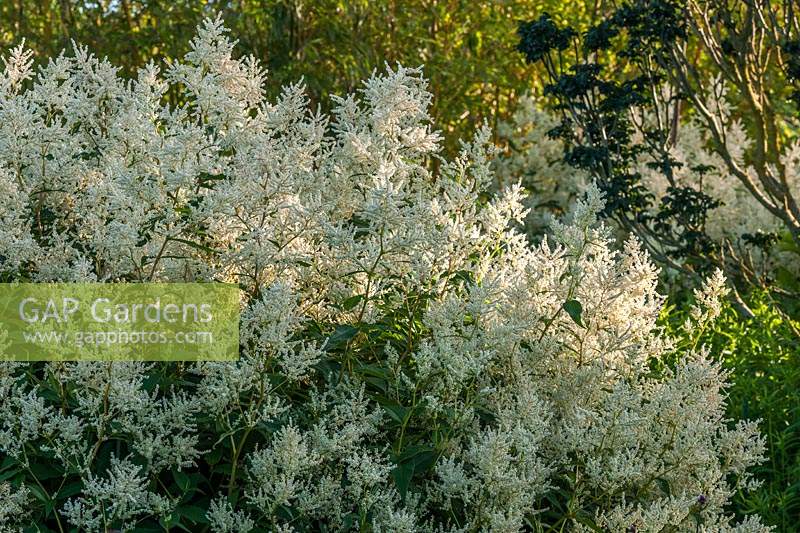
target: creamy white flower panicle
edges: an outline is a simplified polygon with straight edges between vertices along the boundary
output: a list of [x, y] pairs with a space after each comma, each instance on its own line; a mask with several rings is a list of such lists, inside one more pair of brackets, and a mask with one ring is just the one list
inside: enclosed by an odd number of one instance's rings
[[131, 530], [135, 525], [138, 517], [146, 513], [168, 514], [171, 504], [167, 497], [148, 491], [146, 487], [146, 479], [142, 476], [138, 467], [127, 460], [122, 460], [112, 457], [106, 478], [98, 478], [90, 473], [84, 480], [83, 496], [70, 500], [64, 506], [63, 513], [71, 523], [78, 524], [90, 530], [102, 530], [106, 524], [120, 521], [122, 529]]
[[[205, 22], [186, 57], [163, 70], [151, 64], [130, 81], [79, 46], [33, 71], [30, 55], [20, 47], [7, 58], [0, 84], [0, 268], [5, 280], [132, 282], [217, 281], [237, 283], [242, 289], [241, 360], [190, 364], [96, 363], [0, 364], [0, 453], [27, 469], [31, 454], [43, 454], [83, 487], [56, 510], [68, 526], [90, 531], [132, 528], [143, 521], [172, 520], [182, 502], [162, 481], [199, 471], [216, 481], [201, 488], [213, 532], [253, 530], [521, 531], [538, 521], [612, 530], [767, 531], [755, 518], [735, 526], [724, 510], [734, 490], [753, 481], [747, 469], [761, 460], [764, 445], [753, 423], [730, 424], [724, 417], [725, 374], [702, 351], [682, 354], [677, 368], [657, 374], [649, 363], [671, 353], [673, 342], [656, 328], [664, 299], [655, 291], [658, 272], [634, 239], [616, 249], [610, 231], [596, 220], [604, 198], [592, 185], [567, 218], [552, 223], [551, 237], [535, 247], [516, 229], [532, 205], [513, 182], [495, 195], [489, 130], [482, 127], [453, 160], [444, 159], [428, 111], [432, 99], [420, 70], [397, 66], [375, 74], [355, 93], [336, 98], [330, 116], [310, 111], [302, 85], [289, 85], [273, 103], [264, 99], [264, 71], [253, 58], [235, 59], [233, 45], [219, 19]], [[0, 525], [22, 524], [26, 488], [1, 484]], [[180, 92], [179, 105], [165, 104], [169, 89]], [[709, 299], [722, 294], [718, 279], [710, 284]], [[560, 518], [553, 502], [571, 506]]]
[[2, 525], [4, 531], [7, 530], [6, 524], [20, 523], [28, 517], [28, 511], [27, 506], [28, 500], [31, 496], [30, 491], [24, 486], [15, 491], [8, 482], [4, 482], [0, 484], [0, 525]]
[[564, 141], [549, 137], [548, 132], [560, 123], [556, 116], [546, 111], [534, 97], [528, 95], [521, 98], [509, 120], [498, 123], [498, 135], [505, 148], [504, 153], [493, 162], [498, 186], [503, 187], [519, 182], [529, 193], [524, 204], [531, 209], [525, 220], [525, 229], [530, 236], [537, 236], [547, 230], [554, 215], [558, 216], [569, 209], [591, 180], [586, 172], [572, 167], [564, 161]]
[[223, 495], [211, 501], [207, 515], [211, 527], [215, 532], [222, 533], [238, 533], [252, 530], [255, 526], [254, 521], [245, 513], [240, 510], [235, 510]]
[[704, 282], [701, 288], [694, 289], [694, 298], [695, 302], [690, 309], [689, 317], [687, 317], [686, 329], [692, 331], [709, 323], [719, 316], [722, 309], [723, 299], [730, 293], [730, 289], [726, 285], [726, 280], [724, 275], [720, 269], [716, 269]]

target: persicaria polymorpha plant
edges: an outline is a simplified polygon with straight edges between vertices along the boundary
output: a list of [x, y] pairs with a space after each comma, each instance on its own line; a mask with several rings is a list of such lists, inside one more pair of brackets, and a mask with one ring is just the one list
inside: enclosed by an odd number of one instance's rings
[[[518, 185], [492, 195], [490, 133], [481, 128], [452, 161], [439, 156], [440, 135], [429, 122], [430, 94], [419, 69], [387, 68], [352, 94], [337, 99], [330, 116], [310, 111], [301, 85], [288, 86], [274, 103], [263, 98], [264, 72], [253, 58], [236, 59], [219, 19], [204, 23], [185, 58], [163, 70], [151, 64], [130, 81], [121, 78], [114, 67], [79, 47], [33, 70], [30, 54], [19, 47], [6, 60], [0, 90], [0, 266], [4, 281], [233, 282], [242, 287], [241, 356], [239, 362], [163, 363], [119, 362], [3, 363], [0, 367], [0, 518], [4, 528], [38, 525], [54, 530], [208, 529], [223, 532], [259, 530], [510, 531], [564, 526], [579, 530], [649, 530], [766, 531], [755, 516], [738, 525], [724, 512], [731, 494], [754, 483], [748, 469], [762, 459], [763, 443], [754, 423], [725, 420], [725, 374], [701, 348], [675, 354], [675, 342], [656, 327], [664, 299], [656, 292], [657, 270], [633, 238], [617, 249], [608, 229], [596, 220], [606, 200], [590, 185], [569, 218], [553, 223], [551, 238], [534, 247], [514, 226], [527, 214]], [[687, 337], [712, 316], [724, 286], [720, 276], [712, 278], [684, 332]], [[168, 87], [180, 87], [184, 98], [175, 106], [163, 102]], [[669, 354], [679, 362], [666, 369], [651, 363]]]

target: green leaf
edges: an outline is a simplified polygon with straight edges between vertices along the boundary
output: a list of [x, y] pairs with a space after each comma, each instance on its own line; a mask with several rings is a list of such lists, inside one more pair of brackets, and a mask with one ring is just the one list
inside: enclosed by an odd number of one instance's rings
[[344, 300], [342, 304], [343, 309], [347, 311], [352, 310], [364, 297], [364, 295], [360, 294], [349, 297]]
[[420, 473], [429, 471], [433, 466], [436, 461], [438, 454], [435, 449], [431, 448], [421, 447], [419, 451], [413, 455], [410, 461], [414, 468], [414, 473]]
[[181, 506], [176, 509], [176, 513], [188, 519], [196, 524], [203, 524], [208, 523], [208, 519], [206, 517], [206, 510], [203, 509], [195, 505], [184, 505], [186, 506]]
[[800, 281], [796, 275], [788, 269], [782, 266], [778, 266], [775, 271], [776, 279], [781, 287], [788, 288], [793, 290], [797, 290], [800, 285]]
[[222, 447], [218, 446], [210, 451], [205, 457], [207, 464], [213, 465], [217, 463], [221, 460], [223, 453]]
[[399, 404], [381, 403], [383, 408], [391, 418], [397, 422], [402, 424], [408, 412], [408, 409]]
[[562, 307], [569, 315], [578, 326], [584, 327], [582, 320], [582, 313], [583, 309], [581, 303], [576, 300], [572, 299], [565, 302]]
[[169, 515], [169, 516], [159, 518], [159, 523], [164, 529], [168, 531], [173, 528], [177, 528], [190, 533], [193, 531], [189, 529], [180, 522], [180, 516]]
[[353, 326], [347, 325], [338, 325], [334, 332], [328, 339], [325, 345], [325, 349], [329, 351], [338, 349], [343, 347], [358, 334], [359, 330]]
[[228, 475], [232, 473], [232, 468], [230, 463], [221, 463], [214, 466], [211, 470], [214, 473], [228, 474]]
[[40, 481], [56, 478], [63, 476], [64, 472], [62, 467], [55, 463], [33, 463], [29, 466], [31, 471], [36, 477]]
[[412, 445], [407, 447], [403, 451], [397, 458], [398, 465], [392, 472], [392, 476], [401, 495], [404, 499], [413, 478], [417, 474], [422, 474], [430, 469], [436, 461], [437, 453], [435, 449], [422, 445]]
[[83, 489], [83, 482], [79, 480], [70, 483], [62, 487], [57, 494], [56, 498], [60, 500], [65, 499], [80, 493]]
[[778, 248], [782, 251], [793, 252], [791, 253], [800, 254], [800, 247], [795, 241], [792, 235], [789, 231], [785, 231], [780, 235], [780, 239], [778, 243]]
[[45, 503], [49, 502], [50, 500], [49, 496], [37, 485], [28, 484], [27, 487], [31, 493], [35, 496], [35, 498]]
[[0, 470], [5, 470], [5, 469], [10, 467], [10, 466], [18, 464], [18, 461], [14, 458], [10, 456], [6, 456], [2, 463], [0, 465]]
[[403, 463], [392, 470], [392, 476], [399, 492], [404, 501], [406, 494], [414, 473], [414, 466], [410, 463]]
[[10, 470], [9, 470], [1, 474], [0, 475], [0, 482], [3, 482], [14, 477], [18, 474], [24, 470], [21, 468], [15, 468]]
[[189, 477], [186, 473], [177, 470], [173, 470], [172, 473], [174, 479], [178, 487], [184, 492], [188, 491], [191, 486], [191, 481]]

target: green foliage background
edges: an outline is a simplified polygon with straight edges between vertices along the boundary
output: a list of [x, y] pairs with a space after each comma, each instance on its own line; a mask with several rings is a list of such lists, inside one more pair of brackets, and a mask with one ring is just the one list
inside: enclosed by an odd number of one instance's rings
[[545, 10], [564, 22], [583, 28], [602, 13], [605, 0], [565, 3], [558, 0], [504, 0], [479, 2], [468, 0], [168, 0], [11, 0], [0, 2], [0, 46], [7, 48], [24, 38], [40, 59], [56, 55], [74, 40], [123, 67], [128, 75], [151, 60], [166, 60], [183, 56], [201, 19], [220, 12], [243, 54], [253, 54], [269, 69], [268, 90], [275, 96], [284, 85], [304, 78], [312, 103], [326, 109], [331, 94], [342, 94], [358, 86], [374, 69], [397, 62], [410, 66], [424, 65], [434, 98], [432, 114], [439, 128], [456, 134], [447, 138], [470, 137], [476, 125], [486, 120], [493, 126], [510, 112], [520, 95], [530, 90], [535, 72], [515, 50], [517, 22]]

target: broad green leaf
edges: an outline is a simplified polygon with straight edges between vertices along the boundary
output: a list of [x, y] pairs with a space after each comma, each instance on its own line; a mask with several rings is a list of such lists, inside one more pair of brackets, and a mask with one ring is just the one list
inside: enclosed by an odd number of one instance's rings
[[208, 519], [206, 517], [206, 510], [196, 505], [184, 505], [186, 506], [181, 506], [176, 509], [176, 513], [188, 519], [196, 524], [203, 524], [208, 523]]
[[325, 349], [329, 351], [339, 349], [343, 347], [358, 334], [359, 330], [353, 326], [347, 325], [339, 325], [328, 339], [325, 345]]
[[583, 309], [581, 303], [574, 299], [572, 299], [565, 302], [562, 307], [569, 315], [578, 326], [584, 327], [582, 320], [582, 315]]
[[184, 492], [188, 491], [191, 486], [191, 481], [189, 477], [186, 473], [177, 470], [173, 470], [172, 473], [174, 479], [178, 487]]

